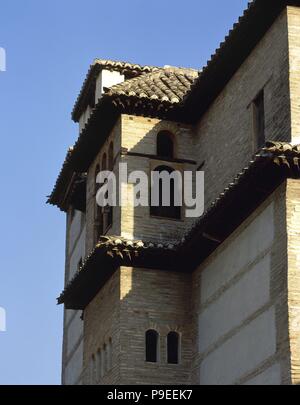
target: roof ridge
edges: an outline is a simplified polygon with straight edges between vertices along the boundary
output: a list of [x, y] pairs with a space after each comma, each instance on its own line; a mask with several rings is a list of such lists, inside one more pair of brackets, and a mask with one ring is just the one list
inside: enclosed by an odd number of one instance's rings
[[143, 65], [126, 61], [122, 61], [116, 60], [107, 59], [95, 58], [92, 64], [93, 65], [98, 64], [102, 66], [114, 66], [117, 68], [125, 68], [137, 70], [137, 69], [146, 70], [153, 70], [160, 69], [160, 67], [151, 65]]
[[267, 158], [274, 161], [278, 165], [286, 165], [286, 159], [291, 159], [294, 165], [300, 167], [300, 144], [295, 145], [288, 142], [278, 141], [270, 141], [266, 141], [265, 146], [259, 149], [245, 167], [238, 172], [232, 180], [216, 197], [209, 205], [203, 214], [183, 235], [181, 242], [184, 243], [199, 225], [204, 217], [210, 214], [223, 199], [237, 186], [242, 178], [252, 169], [253, 169], [258, 162]]
[[[58, 299], [59, 304], [63, 303], [70, 309], [82, 309], [95, 295], [101, 286], [107, 279], [107, 274], [92, 272], [94, 278], [92, 282], [98, 283], [93, 290], [85, 288], [86, 283], [91, 283], [91, 270], [95, 269], [98, 259], [105, 260], [110, 275], [121, 265], [133, 267], [143, 267], [147, 261], [149, 268], [168, 270], [174, 270], [177, 264], [177, 271], [191, 271], [190, 266], [183, 266], [185, 256], [185, 249], [189, 249], [190, 259], [193, 269], [213, 252], [245, 219], [242, 213], [239, 217], [239, 223], [233, 224], [233, 228], [220, 235], [219, 239], [211, 239], [209, 234], [205, 232], [213, 216], [222, 210], [222, 203], [236, 191], [238, 186], [245, 187], [244, 179], [253, 183], [253, 170], [265, 170], [269, 162], [283, 166], [285, 171], [288, 163], [295, 166], [296, 179], [300, 179], [300, 145], [293, 145], [289, 143], [269, 141], [264, 147], [258, 150], [248, 165], [234, 179], [228, 186], [209, 206], [202, 216], [194, 222], [193, 226], [185, 232], [181, 240], [177, 239], [173, 241], [169, 240], [164, 241], [144, 239], [127, 238], [122, 236], [101, 236], [96, 245], [86, 257], [81, 267], [65, 287]], [[214, 242], [214, 245], [203, 245], [204, 255], [200, 252], [197, 259], [193, 253], [193, 248], [190, 244], [196, 241], [198, 252], [199, 241], [207, 239]], [[273, 187], [278, 187], [278, 183], [274, 181], [270, 188], [263, 191], [264, 201], [270, 192], [274, 191]], [[251, 204], [262, 204], [261, 196]], [[82, 299], [79, 295], [85, 290], [85, 295]], [[285, 177], [289, 177], [286, 171]], [[252, 214], [247, 211], [248, 216]], [[78, 293], [80, 287], [81, 293]], [[284, 177], [280, 176], [279, 180]]]
[[77, 120], [80, 113], [80, 107], [81, 101], [84, 97], [88, 87], [95, 78], [99, 73], [99, 72], [105, 68], [113, 70], [125, 72], [136, 75], [140, 75], [147, 72], [148, 73], [155, 70], [160, 69], [160, 67], [148, 65], [144, 65], [136, 64], [129, 62], [106, 59], [95, 58], [91, 64], [85, 78], [80, 90], [79, 94], [76, 100], [73, 108], [72, 115], [73, 120]]
[[[213, 50], [211, 55], [201, 69], [202, 74], [199, 77], [193, 84], [190, 90], [185, 96], [180, 104], [182, 111], [185, 110], [185, 118], [188, 123], [193, 124], [202, 116], [212, 102], [222, 90], [265, 33], [270, 27], [283, 9], [289, 5], [295, 5], [300, 6], [300, 0], [250, 0], [242, 13], [228, 30], [223, 40], [220, 41], [218, 46]], [[197, 103], [197, 106], [202, 105], [197, 109], [193, 108], [193, 103]], [[206, 90], [209, 86], [210, 91]], [[202, 97], [200, 102], [200, 93]]]
[[162, 71], [178, 72], [183, 73], [189, 76], [195, 76], [199, 71], [193, 68], [179, 67], [167, 65], [163, 67], [154, 66], [150, 65], [145, 65], [137, 64], [129, 62], [106, 59], [95, 58], [90, 66], [78, 96], [75, 102], [72, 113], [72, 117], [74, 121], [78, 120], [81, 112], [82, 106], [83, 101], [89, 91], [89, 88], [92, 86], [95, 79], [102, 69], [107, 69], [117, 71], [133, 76], [125, 81], [127, 81], [144, 75]]
[[[194, 69], [184, 68], [168, 68], [161, 68], [152, 72], [145, 73], [141, 75], [127, 80], [123, 82], [117, 84], [110, 87], [105, 87], [104, 90], [105, 91], [104, 95], [109, 96], [123, 95], [132, 96], [137, 96], [151, 99], [155, 98], [171, 102], [172, 103], [179, 103], [181, 98], [175, 94], [173, 89], [167, 84], [167, 80], [171, 80], [173, 79], [179, 81], [182, 87], [184, 84], [177, 77], [184, 77], [190, 80], [191, 82], [197, 78], [200, 72]], [[158, 86], [157, 82], [154, 81], [154, 79], [160, 79], [163, 85], [169, 89], [174, 94], [171, 98], [165, 93], [163, 89], [157, 89], [162, 93], [163, 93], [160, 97], [155, 94], [150, 95], [145, 93], [142, 89], [138, 89], [134, 87], [137, 86], [141, 83], [147, 85], [147, 81], [151, 82], [153, 79], [153, 83], [148, 83], [149, 86]], [[150, 92], [154, 90], [149, 88]], [[142, 97], [142, 93], [146, 95]], [[164, 100], [167, 96], [168, 100]]]

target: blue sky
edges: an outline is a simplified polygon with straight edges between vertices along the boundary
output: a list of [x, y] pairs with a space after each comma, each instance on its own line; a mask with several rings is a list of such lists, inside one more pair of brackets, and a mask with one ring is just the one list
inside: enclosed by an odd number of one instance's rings
[[0, 21], [0, 47], [5, 48], [7, 56], [7, 72], [0, 72], [0, 135], [2, 152], [0, 162], [1, 194], [1, 222], [0, 307], [5, 308], [7, 316], [7, 332], [0, 334], [0, 384], [60, 384], [61, 366], [62, 308], [56, 306], [56, 299], [63, 287], [65, 228], [65, 216], [59, 210], [45, 204], [47, 196], [51, 191], [68, 147], [73, 144], [77, 136], [77, 126], [71, 121], [70, 113], [90, 63], [95, 57], [155, 65], [172, 65], [201, 68], [206, 62], [247, 5], [247, 0], [189, 0], [113, 1], [91, 0], [1, 0]]

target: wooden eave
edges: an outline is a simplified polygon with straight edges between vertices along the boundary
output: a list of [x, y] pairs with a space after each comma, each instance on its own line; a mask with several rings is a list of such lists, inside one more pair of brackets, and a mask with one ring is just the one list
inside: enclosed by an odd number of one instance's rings
[[106, 282], [120, 266], [135, 267], [141, 267], [149, 269], [154, 269], [159, 268], [166, 271], [176, 271], [176, 267], [171, 260], [174, 252], [174, 248], [168, 248], [165, 246], [155, 246], [151, 247], [147, 246], [138, 247], [134, 246], [128, 246], [123, 244], [119, 245], [112, 243], [99, 243], [91, 254], [86, 260], [82, 268], [66, 288], [58, 299], [58, 304], [64, 303], [67, 309], [84, 309]]
[[96, 59], [92, 65], [91, 65], [76, 101], [72, 113], [72, 118], [75, 122], [79, 121], [80, 117], [90, 100], [93, 99], [95, 94], [96, 80], [100, 72], [103, 70], [117, 71], [125, 75], [126, 79], [133, 78], [152, 71], [153, 70], [158, 70], [161, 68], [150, 66], [143, 66], [135, 64], [136, 65], [125, 62], [121, 62], [107, 61]]
[[288, 178], [300, 179], [300, 147], [294, 147], [288, 146], [288, 150], [284, 151], [284, 143], [279, 146], [270, 142], [268, 147], [259, 152], [249, 164], [211, 205], [207, 211], [184, 237], [180, 243], [176, 244], [170, 248], [152, 246], [148, 245], [139, 249], [120, 246], [113, 246], [102, 244], [93, 251], [84, 264], [83, 268], [77, 274], [59, 298], [58, 303], [64, 303], [68, 309], [83, 309], [90, 302], [107, 280], [119, 266], [126, 266], [148, 268], [180, 272], [191, 273], [241, 225], [258, 206]]
[[68, 154], [66, 158], [53, 190], [47, 202], [58, 207], [62, 210], [66, 210], [65, 204], [62, 203], [75, 173], [79, 174], [87, 172], [89, 167], [93, 161], [96, 153], [100, 150], [109, 135], [113, 129], [118, 119], [122, 113], [127, 114], [151, 117], [166, 118], [169, 109], [173, 108], [173, 104], [167, 101], [153, 100], [148, 98], [142, 99], [138, 97], [132, 97], [124, 95], [120, 95], [112, 96], [104, 95], [96, 106], [73, 148]]

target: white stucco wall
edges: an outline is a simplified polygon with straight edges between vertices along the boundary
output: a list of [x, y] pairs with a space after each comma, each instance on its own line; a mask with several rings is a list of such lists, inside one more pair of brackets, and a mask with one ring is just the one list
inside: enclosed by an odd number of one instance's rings
[[85, 226], [84, 226], [81, 231], [73, 250], [72, 254], [70, 256], [69, 275], [68, 279], [71, 280], [74, 276], [78, 268], [78, 266], [80, 259], [84, 260], [85, 254], [85, 237], [86, 233], [85, 230]]
[[[211, 305], [207, 306], [199, 316], [199, 351], [203, 352], [211, 345], [224, 335], [240, 325], [240, 324], [269, 301], [270, 269], [270, 255], [267, 255], [240, 279], [224, 292], [218, 299], [213, 301]], [[225, 316], [225, 313], [230, 315], [230, 317]]]
[[198, 305], [196, 309], [198, 324], [198, 356], [201, 385], [220, 384], [237, 384], [243, 381], [253, 384], [265, 383], [267, 384], [280, 383], [280, 368], [271, 366], [269, 370], [265, 370], [263, 365], [268, 363], [276, 351], [276, 331], [275, 308], [272, 304], [270, 295], [272, 248], [275, 236], [274, 226], [274, 205], [273, 201], [247, 223], [241, 226], [233, 236], [227, 241], [199, 268], [194, 276], [200, 279], [200, 287], [196, 292]]
[[228, 245], [220, 253], [216, 258], [207, 265], [203, 271], [201, 278], [201, 299], [203, 303], [206, 301], [221, 288], [228, 283], [239, 273], [241, 269], [249, 263], [253, 262], [258, 255], [270, 247], [274, 238], [273, 205], [269, 205], [262, 214], [255, 218], [253, 222], [245, 229]]
[[[63, 380], [64, 384], [71, 385], [78, 383], [78, 379], [82, 371], [83, 363], [83, 353], [82, 349], [83, 331], [83, 323], [81, 319], [81, 311], [65, 310], [64, 325], [64, 340], [63, 363]], [[68, 283], [74, 276], [77, 270], [80, 259], [84, 260], [85, 256], [85, 242], [86, 234], [85, 215], [78, 211], [75, 211], [72, 222], [69, 217], [68, 226], [69, 226], [68, 235], [68, 240], [66, 276], [66, 283]]]
[[280, 364], [276, 363], [265, 371], [252, 379], [248, 380], [245, 384], [246, 385], [280, 385], [281, 383], [281, 373]]
[[83, 348], [83, 343], [81, 341], [81, 343], [76, 350], [66, 366], [65, 371], [65, 385], [73, 385], [79, 382], [79, 379], [81, 375], [82, 371]]
[[275, 327], [275, 316], [274, 309], [271, 308], [244, 327], [223, 344], [207, 356], [202, 363], [200, 371], [201, 379], [200, 381], [201, 385], [212, 384], [226, 385], [233, 384], [242, 376], [246, 373], [257, 367], [266, 359], [274, 354], [276, 350]]
[[74, 317], [70, 321], [66, 330], [67, 338], [67, 357], [71, 354], [75, 347], [79, 342], [82, 338], [83, 330], [83, 322], [81, 318], [81, 312], [77, 311]]
[[83, 214], [79, 211], [75, 211], [74, 216], [69, 226], [69, 234], [68, 243], [69, 241], [68, 248], [68, 254], [70, 255], [72, 252], [75, 246], [75, 244], [80, 236], [82, 227], [82, 216]]

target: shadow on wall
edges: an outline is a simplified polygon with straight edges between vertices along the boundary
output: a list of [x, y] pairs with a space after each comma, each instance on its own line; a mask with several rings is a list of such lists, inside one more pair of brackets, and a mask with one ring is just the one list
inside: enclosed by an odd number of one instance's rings
[[[130, 268], [122, 267], [120, 271], [121, 283], [120, 321], [121, 326], [120, 335], [122, 384], [181, 384], [187, 384], [191, 381], [192, 343], [191, 288], [191, 275], [187, 274], [140, 268]], [[172, 333], [178, 337], [178, 350], [176, 355], [169, 345], [169, 357], [168, 355], [168, 337], [170, 346], [172, 344]], [[153, 341], [154, 333], [157, 339], [157, 345], [153, 347]], [[149, 340], [149, 333], [153, 335]]]
[[[190, 128], [171, 122], [162, 121], [153, 125], [152, 120], [144, 118], [143, 126], [141, 128], [141, 133], [148, 126], [148, 131], [141, 136], [138, 142], [136, 140], [140, 135], [135, 135], [133, 143], [131, 139], [131, 129], [133, 133], [139, 130], [135, 128], [135, 117], [127, 117], [122, 144], [124, 145], [123, 150], [124, 155], [122, 161], [128, 165], [128, 173], [135, 171], [141, 170], [147, 173], [150, 180], [150, 172], [161, 166], [170, 168], [171, 171], [176, 170], [183, 172], [185, 170], [194, 171], [198, 168], [197, 163], [192, 164], [194, 156], [193, 137]], [[122, 208], [122, 236], [132, 239], [141, 239], [157, 241], [175, 241], [181, 238], [183, 233], [193, 224], [196, 218], [185, 218], [184, 207], [182, 208], [180, 218], [178, 219], [154, 217], [150, 212], [150, 207], [140, 207], [126, 207]], [[174, 158], [164, 158], [157, 153], [157, 135], [164, 131], [168, 131], [172, 136], [174, 145]], [[133, 194], [133, 185], [129, 185], [129, 189]], [[185, 163], [185, 160], [190, 161]]]

